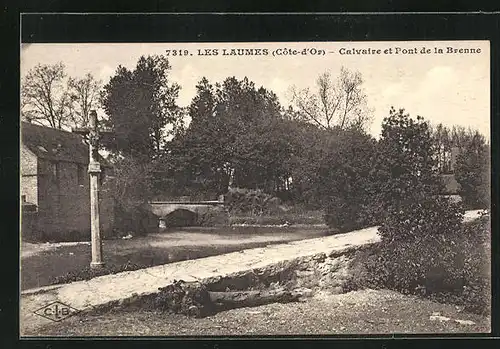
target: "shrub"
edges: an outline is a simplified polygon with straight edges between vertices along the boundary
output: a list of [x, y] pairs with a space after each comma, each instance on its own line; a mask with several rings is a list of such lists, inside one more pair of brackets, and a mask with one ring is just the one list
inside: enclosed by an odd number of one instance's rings
[[324, 216], [325, 223], [331, 228], [336, 229], [339, 233], [347, 232], [377, 224], [379, 219], [380, 213], [376, 212], [376, 207], [365, 204], [351, 202], [347, 202], [339, 198], [332, 198], [327, 205]]
[[113, 235], [117, 236], [124, 235], [131, 233], [135, 236], [142, 236], [151, 233], [156, 233], [158, 229], [159, 218], [147, 209], [139, 205], [135, 206], [130, 205], [124, 206], [118, 203], [115, 206], [115, 218]]
[[348, 285], [349, 290], [367, 287], [393, 289], [406, 294], [410, 293], [428, 297], [440, 301], [463, 305], [468, 310], [481, 313], [489, 311], [490, 284], [489, 265], [489, 218], [485, 217], [469, 223], [461, 224], [462, 211], [459, 204], [452, 204], [441, 198], [434, 198], [420, 204], [412, 204], [400, 210], [391, 212], [379, 231], [382, 236], [382, 242], [368, 251], [358, 253], [353, 264], [353, 273]]
[[380, 261], [382, 266], [388, 270], [386, 282], [388, 286], [406, 292], [412, 292], [418, 289], [427, 292], [437, 289], [453, 289], [459, 286], [453, 272], [456, 260], [456, 250], [452, 248], [460, 236], [463, 216], [463, 209], [459, 203], [452, 203], [448, 199], [440, 197], [431, 197], [418, 202], [410, 202], [398, 207], [392, 207], [379, 230], [381, 236], [383, 248]]
[[197, 215], [196, 225], [201, 226], [207, 227], [220, 226], [225, 226], [229, 225], [229, 214], [226, 209], [219, 207], [215, 207], [217, 208], [212, 208], [205, 212]]
[[389, 208], [388, 214], [379, 230], [382, 240], [388, 243], [399, 241], [415, 241], [416, 238], [420, 239], [430, 237], [440, 239], [459, 235], [460, 228], [462, 224], [463, 216], [464, 211], [460, 203], [451, 202], [448, 198], [438, 196], [423, 199], [420, 201], [414, 202], [410, 201], [400, 206], [394, 206]]
[[280, 199], [267, 194], [260, 190], [241, 189], [237, 188], [231, 188], [226, 194], [224, 198], [224, 202], [230, 213], [249, 213], [255, 215], [270, 214], [279, 211]]
[[489, 312], [491, 303], [491, 262], [490, 235], [491, 229], [489, 216], [485, 215], [477, 220], [464, 224], [462, 239], [457, 245], [462, 253], [463, 268], [461, 268], [459, 276], [463, 281], [464, 285], [458, 303], [465, 305], [467, 309], [476, 312]]

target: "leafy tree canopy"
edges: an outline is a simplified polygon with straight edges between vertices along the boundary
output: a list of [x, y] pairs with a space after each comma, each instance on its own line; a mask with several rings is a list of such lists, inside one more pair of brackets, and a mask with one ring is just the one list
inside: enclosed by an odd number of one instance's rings
[[134, 70], [130, 70], [122, 66], [118, 67], [114, 75], [104, 87], [101, 97], [102, 104], [109, 118], [106, 125], [114, 131], [114, 138], [105, 143], [108, 148], [115, 152], [131, 156], [144, 158], [146, 160], [157, 158], [166, 146], [166, 138], [171, 130], [182, 125], [182, 116], [181, 109], [176, 105], [176, 101], [180, 87], [174, 83], [170, 82], [169, 75], [171, 68], [167, 58], [163, 56], [154, 55], [152, 56], [141, 56]]

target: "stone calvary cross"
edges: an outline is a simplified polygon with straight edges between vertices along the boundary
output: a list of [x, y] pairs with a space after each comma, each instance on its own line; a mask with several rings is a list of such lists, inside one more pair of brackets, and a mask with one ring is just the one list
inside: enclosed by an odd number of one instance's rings
[[111, 134], [111, 131], [98, 130], [97, 114], [95, 110], [90, 111], [89, 128], [76, 128], [71, 131], [84, 136], [89, 135], [89, 161], [88, 172], [90, 176], [90, 202], [91, 224], [91, 239], [92, 253], [91, 268], [99, 268], [104, 266], [102, 251], [102, 243], [100, 233], [99, 206], [99, 182], [98, 178], [101, 171], [101, 167], [99, 161], [99, 157], [98, 150], [100, 137], [104, 134]]

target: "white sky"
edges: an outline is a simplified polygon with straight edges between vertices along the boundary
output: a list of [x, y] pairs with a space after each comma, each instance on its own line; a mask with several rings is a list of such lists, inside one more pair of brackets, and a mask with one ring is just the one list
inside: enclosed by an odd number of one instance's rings
[[[488, 41], [455, 41], [439, 42], [314, 42], [292, 43], [198, 43], [52, 44], [34, 44], [22, 45], [21, 58], [21, 78], [37, 64], [53, 64], [61, 61], [65, 64], [68, 75], [78, 77], [90, 73], [106, 83], [120, 64], [132, 70], [141, 55], [162, 54], [169, 49], [188, 49], [192, 56], [169, 56], [172, 67], [171, 78], [182, 86], [177, 104], [184, 106], [189, 104], [195, 93], [195, 85], [204, 75], [211, 83], [219, 82], [229, 76], [235, 76], [240, 79], [246, 76], [258, 86], [262, 86], [275, 92], [278, 96], [281, 104], [286, 107], [289, 103], [287, 91], [292, 84], [300, 88], [314, 86], [317, 76], [328, 69], [336, 77], [342, 65], [351, 70], [358, 70], [364, 78], [364, 88], [367, 94], [369, 107], [374, 108], [374, 118], [370, 133], [378, 137], [382, 120], [387, 115], [390, 107], [403, 108], [413, 116], [420, 115], [434, 123], [441, 123], [451, 126], [455, 124], [477, 129], [489, 139], [490, 125], [490, 54]], [[441, 47], [446, 51], [446, 47], [463, 48], [481, 48], [480, 54], [393, 54], [365, 55], [339, 55], [340, 48], [379, 48], [383, 51], [389, 48], [416, 48], [419, 52], [424, 46], [434, 52], [434, 47]], [[313, 48], [325, 50], [326, 54], [319, 56], [272, 56], [272, 51], [279, 48]], [[268, 48], [269, 56], [222, 56], [221, 48]], [[219, 48], [219, 56], [198, 56], [197, 49]]]

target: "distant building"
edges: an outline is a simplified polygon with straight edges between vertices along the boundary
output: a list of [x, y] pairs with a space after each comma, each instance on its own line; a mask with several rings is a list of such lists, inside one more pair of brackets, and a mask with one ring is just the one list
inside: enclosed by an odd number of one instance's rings
[[442, 181], [444, 185], [444, 190], [442, 194], [449, 197], [455, 201], [461, 201], [460, 192], [461, 186], [457, 181], [455, 176], [456, 162], [459, 152], [459, 148], [453, 147], [450, 153], [450, 159], [448, 169], [445, 174], [441, 174]]
[[[70, 132], [22, 122], [21, 127], [21, 153], [20, 162], [21, 182], [22, 222], [21, 233], [23, 239], [44, 240], [82, 240], [90, 239], [90, 199], [88, 167], [89, 159], [89, 150], [82, 137]], [[109, 184], [108, 178], [112, 169], [109, 165], [102, 166], [100, 200], [100, 220], [102, 232], [111, 231], [113, 223], [113, 202], [107, 191]]]

